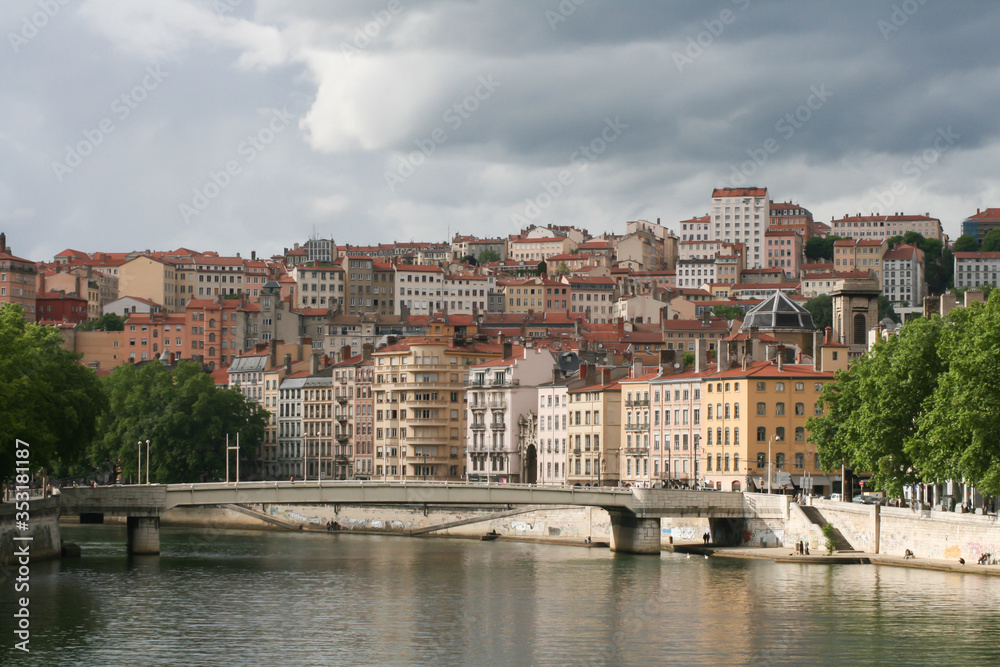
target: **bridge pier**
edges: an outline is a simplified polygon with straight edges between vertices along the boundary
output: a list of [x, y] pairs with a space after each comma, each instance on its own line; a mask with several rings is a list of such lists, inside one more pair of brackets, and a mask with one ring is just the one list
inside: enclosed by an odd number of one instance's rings
[[160, 551], [160, 539], [159, 535], [160, 521], [159, 516], [127, 516], [127, 553], [135, 555], [158, 555]]
[[612, 531], [611, 551], [638, 554], [659, 554], [661, 550], [660, 538], [661, 528], [661, 522], [659, 518], [642, 518], [635, 515], [615, 512], [610, 512]]

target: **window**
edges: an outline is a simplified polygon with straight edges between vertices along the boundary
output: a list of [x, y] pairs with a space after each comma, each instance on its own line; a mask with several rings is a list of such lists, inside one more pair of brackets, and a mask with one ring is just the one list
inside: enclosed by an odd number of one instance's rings
[[767, 440], [766, 431], [766, 427], [760, 426], [762, 427], [757, 427], [757, 442], [763, 442]]
[[804, 404], [800, 402], [795, 404], [795, 416], [805, 416]]
[[804, 433], [804, 427], [795, 427], [795, 442], [805, 442]]
[[823, 414], [823, 409], [821, 403], [822, 402], [817, 401], [814, 407], [814, 415], [817, 416], [822, 416]]
[[765, 468], [767, 464], [766, 459], [766, 453], [762, 452], [758, 452], [757, 457], [756, 468]]
[[802, 382], [796, 382], [794, 386], [796, 392], [800, 392], [804, 391], [804, 383]]
[[775, 404], [775, 416], [781, 416], [785, 415], [785, 405], [782, 401]]
[[785, 453], [777, 453], [775, 456], [775, 465], [776, 469], [780, 470], [785, 467]]
[[757, 381], [756, 386], [757, 391], [765, 391], [766, 389], [766, 383], [764, 382], [758, 382]]
[[775, 385], [775, 391], [778, 392], [784, 392], [785, 390], [785, 384], [782, 382], [777, 382]]
[[757, 409], [756, 414], [759, 416], [766, 416], [766, 402], [757, 402]]
[[800, 470], [804, 468], [804, 453], [795, 453], [795, 468]]

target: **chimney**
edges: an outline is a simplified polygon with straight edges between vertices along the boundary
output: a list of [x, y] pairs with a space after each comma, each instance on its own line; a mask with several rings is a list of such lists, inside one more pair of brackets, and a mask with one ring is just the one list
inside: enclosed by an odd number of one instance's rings
[[632, 378], [638, 377], [642, 375], [643, 363], [641, 357], [637, 356], [633, 358], [632, 365]]
[[600, 376], [601, 380], [600, 381], [602, 385], [610, 384], [611, 380], [611, 367], [603, 367], [599, 370], [601, 371]]
[[256, 252], [257, 251], [253, 250], [251, 252], [251, 260], [256, 260]]
[[344, 345], [341, 349], [340, 357], [340, 361], [344, 361], [351, 356], [352, 349], [350, 345]]
[[286, 374], [289, 375], [292, 373], [292, 356], [289, 352], [284, 355], [284, 363]]
[[825, 338], [824, 343], [827, 344], [833, 342], [832, 337], [832, 327], [828, 325], [825, 329]]
[[7, 253], [6, 238], [5, 233], [0, 233], [0, 253]]
[[502, 344], [502, 359], [510, 359], [513, 354], [513, 343], [509, 340], [505, 340]]
[[817, 331], [813, 333], [813, 360], [814, 370], [818, 372], [822, 372], [822, 358], [823, 334]]
[[777, 367], [779, 372], [782, 371], [784, 353], [785, 349], [783, 345], [778, 345], [776, 351]]
[[271, 340], [269, 343], [269, 354], [268, 367], [272, 369], [277, 366], [277, 341]]
[[695, 373], [701, 373], [705, 371], [707, 365], [708, 343], [708, 339], [698, 339], [696, 342], [695, 369]]
[[586, 363], [581, 363], [578, 368], [579, 378], [581, 379], [585, 379], [588, 377], [589, 365]]
[[363, 360], [368, 361], [371, 357], [374, 349], [374, 345], [370, 343], [364, 343], [362, 346], [362, 354]]
[[720, 372], [730, 369], [730, 348], [729, 341], [722, 340], [719, 344], [718, 353], [718, 358], [717, 371]]
[[310, 375], [316, 374], [319, 369], [320, 363], [320, 355], [317, 353], [311, 353], [309, 360], [309, 369]]

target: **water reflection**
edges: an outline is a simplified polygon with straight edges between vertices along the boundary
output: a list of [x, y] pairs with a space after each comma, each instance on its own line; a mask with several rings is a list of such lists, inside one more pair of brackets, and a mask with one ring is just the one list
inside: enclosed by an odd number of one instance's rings
[[[3, 660], [3, 664], [444, 664], [627, 664], [840, 665], [957, 663], [998, 664], [1000, 653], [984, 620], [1000, 590], [1000, 579], [875, 566], [812, 566], [714, 558], [628, 556], [597, 549], [498, 542], [241, 531], [162, 529], [160, 557], [126, 557], [124, 529], [108, 525], [67, 528], [65, 537], [82, 545], [84, 558], [32, 566], [32, 654]], [[0, 603], [3, 624], [9, 624], [13, 597], [5, 591]]]

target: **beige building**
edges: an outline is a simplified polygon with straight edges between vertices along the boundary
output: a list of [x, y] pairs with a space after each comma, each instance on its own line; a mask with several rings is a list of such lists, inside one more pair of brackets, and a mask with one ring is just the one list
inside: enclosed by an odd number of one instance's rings
[[501, 356], [502, 346], [475, 342], [463, 345], [423, 338], [407, 338], [373, 353], [374, 437], [374, 478], [393, 480], [457, 480], [465, 476], [465, 439], [467, 430], [465, 396], [469, 367]]
[[162, 260], [143, 255], [122, 264], [118, 269], [119, 287], [119, 297], [126, 296], [140, 297], [162, 305], [167, 312], [175, 313], [184, 311], [184, 306], [180, 304], [179, 293], [178, 273], [175, 260]]
[[610, 369], [601, 369], [602, 383], [569, 390], [567, 410], [568, 419], [567, 436], [568, 442], [566, 483], [570, 485], [615, 486], [619, 483], [621, 439], [621, 384], [610, 379]]

